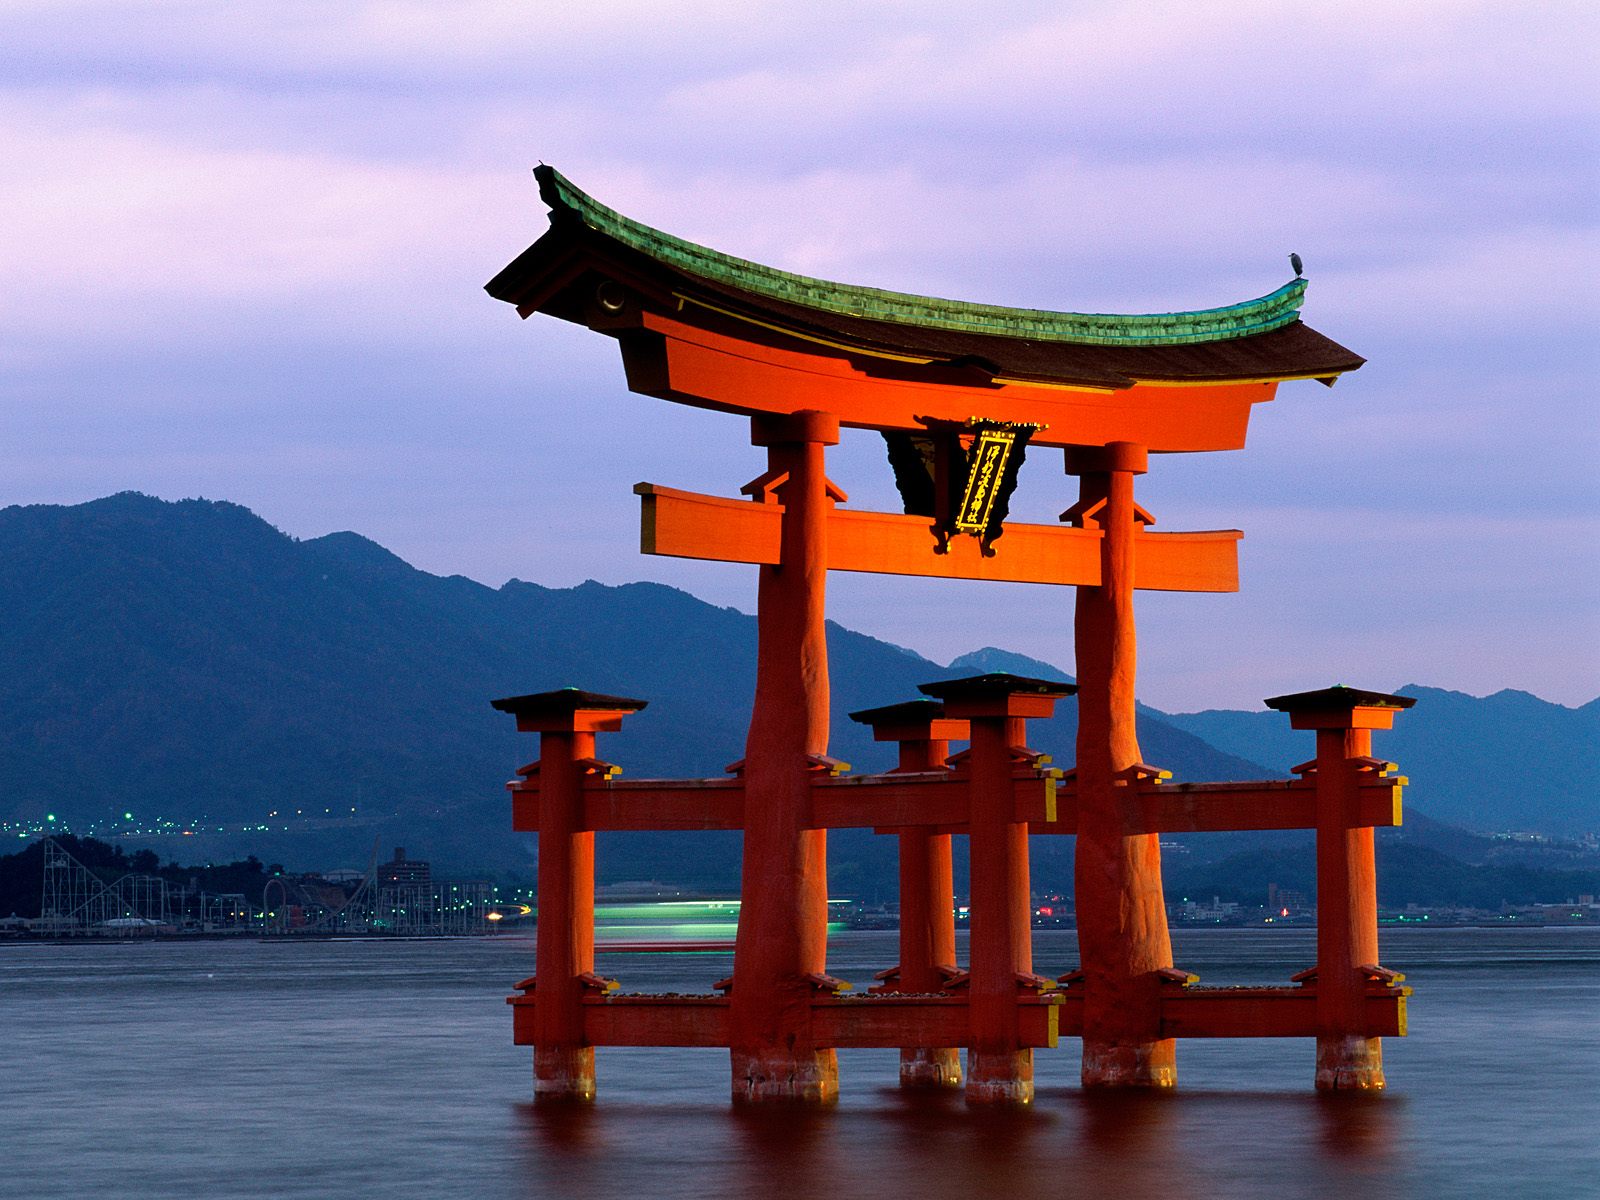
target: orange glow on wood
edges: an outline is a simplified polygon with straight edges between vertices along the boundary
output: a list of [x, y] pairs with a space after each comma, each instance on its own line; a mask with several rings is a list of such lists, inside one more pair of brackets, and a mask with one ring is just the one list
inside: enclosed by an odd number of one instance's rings
[[[1314, 1037], [1318, 1033], [1316, 989], [1305, 987], [1257, 988], [1215, 988], [1191, 987], [1170, 989], [1160, 997], [1160, 1034], [1165, 1038], [1281, 1037]], [[1406, 1029], [1406, 1006], [1410, 988], [1372, 990], [1362, 996], [1358, 1029], [1363, 1037], [1404, 1036]], [[1061, 998], [1060, 1035], [1082, 1037], [1084, 998], [1081, 989], [1068, 988]]]
[[1316, 722], [1316, 784], [1318, 791], [1317, 866], [1317, 1058], [1315, 1087], [1326, 1090], [1381, 1090], [1385, 1085], [1380, 1041], [1363, 1028], [1366, 988], [1365, 964], [1379, 963], [1374, 829], [1360, 825], [1355, 808], [1359, 777], [1353, 759], [1371, 758], [1371, 728], [1392, 725], [1393, 712], [1359, 707], [1346, 714], [1344, 729], [1324, 719]]
[[[1138, 789], [1126, 806], [1134, 833], [1176, 833], [1308, 829], [1318, 828], [1317, 794], [1313, 783], [1298, 780], [1221, 783], [1151, 785]], [[1402, 824], [1401, 803], [1405, 778], [1371, 775], [1358, 785], [1353, 820], [1365, 826], [1392, 827]], [[1059, 785], [1055, 797], [1056, 817], [1030, 816], [1030, 831], [1035, 834], [1076, 834], [1078, 819], [1078, 801], [1074, 780]], [[1038, 798], [1019, 790], [1018, 805], [1039, 803]]]
[[1097, 462], [1092, 452], [1069, 464], [1081, 474], [1079, 511], [1090, 512], [1102, 505], [1101, 584], [1077, 588], [1074, 618], [1079, 714], [1075, 763], [1078, 825], [1074, 881], [1081, 969], [1086, 983], [1081, 1081], [1085, 1087], [1173, 1087], [1176, 1081], [1175, 1044], [1160, 1035], [1158, 972], [1173, 965], [1162, 887], [1158, 835], [1137, 830], [1139, 802], [1136, 792], [1118, 781], [1141, 761], [1136, 729], [1136, 637], [1132, 596], [1143, 551], [1133, 490], [1133, 476], [1145, 457], [1141, 446], [1108, 446]]
[[1117, 441], [1137, 442], [1154, 451], [1217, 451], [1243, 448], [1252, 405], [1273, 399], [1276, 382], [1258, 382], [1167, 385], [1151, 382], [1116, 391], [1020, 383], [983, 383], [973, 386], [870, 375], [841, 358], [773, 347], [703, 329], [654, 312], [642, 313], [643, 330], [620, 340], [629, 387], [641, 394], [727, 412], [783, 414], [818, 408], [835, 413], [845, 426], [883, 430], [922, 431], [918, 417], [963, 421], [975, 415], [999, 421], [1045, 425], [1032, 439], [1032, 445], [1100, 445]]
[[744, 757], [745, 794], [740, 916], [736, 936], [730, 1017], [733, 1096], [739, 1101], [828, 1101], [837, 1095], [837, 1063], [833, 1049], [816, 1041], [808, 1014], [814, 979], [826, 975], [828, 907], [825, 830], [808, 826], [813, 758], [826, 755], [829, 731], [829, 684], [824, 603], [833, 500], [824, 470], [824, 447], [837, 441], [837, 422], [826, 414], [809, 410], [785, 419], [752, 421], [752, 440], [768, 448], [768, 477], [776, 482], [782, 507], [778, 566], [759, 567], [756, 687]]
[[[948, 833], [924, 828], [902, 828], [898, 837], [900, 913], [899, 961], [893, 982], [883, 990], [925, 994], [939, 991], [946, 980], [958, 972], [955, 939], [952, 838]], [[947, 735], [967, 736], [971, 728], [967, 722], [938, 717], [921, 723], [920, 728], [906, 729], [888, 721], [874, 727], [874, 737], [881, 741], [900, 733], [898, 773], [943, 772], [949, 755]], [[900, 1079], [903, 1087], [954, 1087], [962, 1081], [957, 1038], [934, 1045], [901, 1045]]]
[[[541, 735], [540, 774], [545, 799], [540, 810], [537, 892], [539, 917], [536, 929], [537, 994], [539, 1002], [535, 1016], [535, 1098], [587, 1100], [595, 1094], [593, 1049], [585, 1044], [580, 1006], [584, 987], [579, 977], [594, 970], [593, 940], [594, 834], [581, 828], [581, 796], [577, 760], [594, 755], [594, 733], [559, 731], [548, 727]], [[577, 713], [571, 724], [581, 724]]]
[[[935, 554], [929, 518], [835, 508], [829, 515], [828, 570], [1043, 584], [1097, 586], [1100, 579], [1100, 529], [1008, 523], [992, 557], [983, 557], [976, 538], [954, 537], [946, 554]], [[705, 560], [777, 565], [783, 506], [711, 496], [642, 483], [634, 489], [641, 498], [641, 550], [645, 553]], [[1146, 590], [1226, 592], [1238, 591], [1237, 545], [1242, 536], [1238, 530], [1136, 534], [1138, 561], [1135, 587]]]
[[[1134, 833], [1171, 833], [1317, 829], [1317, 793], [1312, 780], [1146, 785], [1127, 803]], [[935, 832], [966, 831], [970, 806], [968, 777], [945, 770], [813, 778], [806, 829], [872, 828], [880, 832], [916, 830]], [[745, 793], [742, 780], [603, 780], [591, 777], [582, 784], [581, 829], [592, 832], [737, 830], [743, 828]], [[1078, 832], [1078, 804], [1075, 780], [1057, 781], [1049, 769], [1012, 775], [1013, 819], [1028, 823], [1033, 835], [1072, 835]], [[1355, 788], [1353, 827], [1395, 827], [1401, 825], [1404, 777], [1360, 772]], [[538, 832], [540, 795], [537, 776], [511, 785], [515, 831]]]
[[697, 781], [619, 781], [592, 784], [585, 792], [584, 816], [595, 830], [707, 830], [743, 828], [745, 791], [742, 781], [729, 779]]
[[[814, 1044], [831, 1048], [891, 1048], [911, 1044], [963, 1046], [971, 1042], [969, 999], [962, 995], [888, 995], [815, 998], [808, 1003], [808, 1025]], [[582, 1037], [587, 1046], [729, 1046], [731, 1037], [730, 998], [718, 995], [592, 995], [581, 1003]], [[1016, 1038], [1022, 1049], [1055, 1048], [1061, 1031], [1060, 995], [1021, 996], [1016, 1003]], [[507, 998], [513, 1010], [514, 1044], [535, 1045], [539, 1003], [532, 993]]]

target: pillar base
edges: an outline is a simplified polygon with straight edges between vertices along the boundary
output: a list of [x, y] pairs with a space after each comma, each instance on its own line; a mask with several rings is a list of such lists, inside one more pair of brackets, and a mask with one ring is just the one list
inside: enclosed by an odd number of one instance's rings
[[1086, 1038], [1083, 1043], [1081, 1079], [1082, 1087], [1107, 1089], [1128, 1088], [1162, 1090], [1174, 1088], [1177, 1082], [1174, 1039], [1166, 1039], [1149, 1042], [1123, 1043], [1092, 1041]]
[[597, 1095], [593, 1047], [536, 1047], [534, 1053], [534, 1096], [536, 1101], [568, 1101], [583, 1102], [592, 1101]]
[[804, 1051], [775, 1049], [770, 1051], [756, 1052], [731, 1051], [732, 1097], [736, 1103], [793, 1103], [825, 1105], [835, 1102], [838, 1096], [837, 1053], [831, 1049]]
[[1362, 1091], [1371, 1092], [1384, 1090], [1386, 1083], [1382, 1062], [1381, 1039], [1349, 1035], [1317, 1038], [1315, 1085], [1316, 1090]]
[[959, 1088], [963, 1082], [958, 1050], [951, 1048], [903, 1048], [900, 1053], [900, 1086], [905, 1089], [926, 1090]]
[[1014, 1051], [986, 1052], [968, 1050], [965, 1098], [968, 1104], [990, 1106], [1018, 1106], [1030, 1104], [1034, 1097], [1033, 1063], [1032, 1050], [1024, 1049]]

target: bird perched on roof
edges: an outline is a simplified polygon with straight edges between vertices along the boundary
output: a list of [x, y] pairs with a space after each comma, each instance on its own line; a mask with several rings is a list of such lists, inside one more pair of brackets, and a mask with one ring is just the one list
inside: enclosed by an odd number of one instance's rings
[[1296, 278], [1303, 277], [1303, 262], [1300, 256], [1296, 253], [1291, 252], [1289, 256], [1291, 266], [1295, 273]]

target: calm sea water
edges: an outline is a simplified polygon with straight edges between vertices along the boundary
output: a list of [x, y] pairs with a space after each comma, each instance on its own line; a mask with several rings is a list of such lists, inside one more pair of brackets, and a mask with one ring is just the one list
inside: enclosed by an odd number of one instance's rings
[[[599, 1197], [603, 1196], [1142, 1197], [1600, 1197], [1600, 930], [1386, 931], [1384, 960], [1414, 983], [1410, 1037], [1385, 1042], [1390, 1091], [1379, 1098], [1319, 1097], [1312, 1092], [1309, 1041], [1181, 1042], [1179, 1093], [1167, 1096], [1087, 1096], [1076, 1087], [1077, 1042], [1037, 1053], [1038, 1099], [1031, 1111], [1002, 1115], [968, 1112], [958, 1099], [911, 1102], [897, 1093], [893, 1050], [841, 1053], [842, 1102], [819, 1114], [733, 1112], [723, 1050], [600, 1050], [600, 1100], [579, 1112], [531, 1105], [531, 1050], [511, 1046], [507, 985], [532, 972], [532, 943], [521, 937], [449, 942], [227, 943], [0, 947], [0, 1193], [8, 1197]], [[1177, 960], [1210, 983], [1280, 982], [1312, 960], [1309, 930], [1178, 932]], [[729, 955], [609, 956], [600, 965], [631, 990], [701, 990], [729, 969]], [[894, 934], [861, 932], [836, 937], [829, 967], [861, 986], [894, 958]], [[1076, 965], [1071, 933], [1039, 932], [1035, 957], [1052, 974]]]

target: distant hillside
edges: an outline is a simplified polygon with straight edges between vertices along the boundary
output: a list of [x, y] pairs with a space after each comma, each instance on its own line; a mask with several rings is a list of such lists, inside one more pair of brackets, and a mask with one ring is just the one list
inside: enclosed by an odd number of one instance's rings
[[[1600, 829], [1600, 786], [1595, 783], [1600, 762], [1600, 699], [1575, 709], [1547, 702], [1525, 692], [1505, 690], [1484, 698], [1409, 684], [1398, 693], [1418, 698], [1416, 708], [1397, 717], [1393, 730], [1374, 733], [1374, 753], [1398, 763], [1411, 782], [1406, 802], [1441, 821], [1481, 831], [1528, 830], [1565, 836]], [[1293, 763], [1297, 754], [1309, 759], [1309, 735], [1291, 732], [1279, 713], [1214, 710], [1189, 714], [1164, 714], [1164, 719], [1222, 749], [1276, 763]]]
[[[471, 863], [527, 856], [526, 841], [510, 835], [502, 783], [536, 744], [488, 706], [494, 697], [569, 685], [642, 697], [651, 703], [621, 734], [602, 737], [601, 751], [633, 775], [713, 775], [741, 756], [754, 680], [754, 618], [654, 583], [550, 589], [515, 580], [499, 588], [426, 574], [354, 532], [297, 542], [238, 505], [196, 499], [173, 503], [128, 492], [75, 507], [29, 506], [0, 512], [0, 819], [55, 813], [75, 821], [128, 812], [177, 820], [264, 821], [271, 812], [327, 816], [318, 844], [362, 860], [372, 837], [431, 844], [434, 857]], [[862, 769], [890, 765], [892, 753], [846, 716], [849, 711], [914, 697], [919, 683], [962, 672], [836, 625], [830, 627], [834, 753]], [[1194, 780], [1260, 772], [1152, 718], [1148, 737], [1173, 747], [1162, 761]], [[608, 873], [637, 874], [659, 858], [660, 838], [617, 838], [602, 864]], [[219, 856], [245, 849], [295, 863], [305, 842], [265, 831], [247, 842], [213, 838]], [[1059, 721], [1035, 725], [1034, 745], [1071, 762], [1075, 707], [1068, 702]], [[736, 843], [727, 835], [694, 842], [723, 873]], [[884, 854], [888, 843], [859, 834]]]
[[[1298, 759], [1280, 760], [1276, 768], [1261, 765], [1266, 760], [1220, 751], [1216, 746], [1174, 724], [1166, 714], [1140, 704], [1138, 708], [1138, 733], [1140, 748], [1146, 761], [1173, 771], [1176, 778], [1192, 782], [1287, 777], [1287, 767]], [[1073, 677], [1052, 664], [1017, 653], [988, 647], [956, 658], [949, 666], [951, 675], [1003, 672], [1073, 683]], [[1057, 737], [1069, 739], [1068, 748], [1059, 761], [1067, 764], [1075, 759], [1069, 745], [1076, 736], [1076, 704], [1070, 702], [1061, 706], [1064, 714], [1057, 720]]]
[[[364, 863], [375, 837], [456, 866], [527, 864], [531, 839], [510, 834], [502, 782], [535, 751], [488, 702], [498, 696], [570, 685], [646, 698], [651, 705], [599, 748], [630, 775], [713, 775], [742, 754], [753, 682], [754, 618], [654, 583], [550, 589], [514, 580], [499, 588], [424, 573], [354, 532], [297, 542], [238, 505], [197, 500], [170, 503], [129, 492], [75, 507], [27, 506], [0, 513], [0, 820], [36, 817], [49, 810], [74, 823], [120, 814], [271, 828], [186, 841], [183, 856], [256, 854], [298, 866]], [[1485, 701], [1418, 688], [1422, 701], [1379, 750], [1405, 764], [1418, 807], [1446, 819], [1488, 828], [1592, 828], [1594, 802], [1579, 782], [1594, 759], [1596, 705], [1576, 712], [1508, 692]], [[991, 647], [940, 666], [911, 651], [832, 625], [833, 752], [863, 770], [888, 766], [893, 754], [847, 718], [848, 711], [912, 698], [919, 683], [992, 669], [1059, 677], [1057, 667]], [[1309, 735], [1290, 733], [1279, 714], [1207, 713], [1175, 717], [1141, 708], [1140, 735], [1145, 758], [1190, 781], [1271, 776], [1309, 754]], [[608, 836], [601, 850], [601, 875], [613, 879], [672, 872], [688, 881], [719, 887], [736, 878], [736, 834]], [[893, 843], [865, 832], [837, 835], [831, 853], [841, 887], [891, 875]], [[1030, 726], [1031, 744], [1071, 764], [1077, 706], [1067, 701], [1055, 720]], [[1207, 858], [1262, 844], [1264, 835], [1211, 835], [1194, 843]], [[1042, 868], [1065, 870], [1066, 844], [1036, 850]]]
[[[1377, 843], [1379, 902], [1386, 906], [1462, 907], [1494, 910], [1503, 906], [1569, 902], [1600, 889], [1600, 867], [1590, 866], [1564, 869], [1495, 863], [1469, 864], [1430, 847], [1398, 839], [1392, 831], [1381, 831]], [[1270, 883], [1314, 897], [1316, 889], [1315, 854], [1311, 840], [1296, 845], [1243, 851], [1215, 862], [1190, 864], [1182, 861], [1163, 866], [1168, 897], [1218, 898], [1251, 905], [1264, 903]]]

